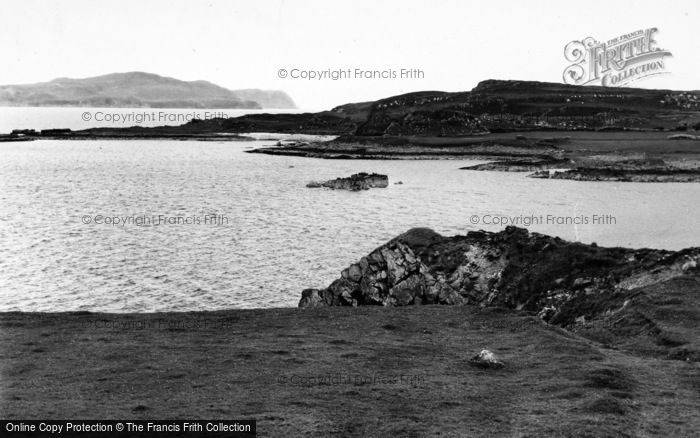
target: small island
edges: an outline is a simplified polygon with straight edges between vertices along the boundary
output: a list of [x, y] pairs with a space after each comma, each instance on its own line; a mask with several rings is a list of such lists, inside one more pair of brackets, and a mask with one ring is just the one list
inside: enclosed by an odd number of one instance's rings
[[354, 191], [368, 190], [371, 188], [384, 188], [388, 187], [388, 176], [375, 173], [369, 174], [361, 171], [360, 173], [354, 174], [346, 178], [337, 178], [333, 180], [329, 180], [324, 182], [311, 182], [305, 187], [312, 188], [319, 188], [323, 187], [332, 189], [336, 189]]

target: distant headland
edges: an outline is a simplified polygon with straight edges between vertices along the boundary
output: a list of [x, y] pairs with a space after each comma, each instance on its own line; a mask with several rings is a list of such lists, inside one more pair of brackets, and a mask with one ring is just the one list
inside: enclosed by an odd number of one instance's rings
[[294, 102], [284, 91], [251, 89], [231, 90], [203, 80], [189, 82], [145, 72], [130, 72], [126, 73], [116, 73], [82, 79], [58, 78], [48, 82], [18, 85], [0, 85], [0, 106], [44, 107], [48, 106], [69, 107], [177, 108], [257, 109], [288, 109], [297, 108]]

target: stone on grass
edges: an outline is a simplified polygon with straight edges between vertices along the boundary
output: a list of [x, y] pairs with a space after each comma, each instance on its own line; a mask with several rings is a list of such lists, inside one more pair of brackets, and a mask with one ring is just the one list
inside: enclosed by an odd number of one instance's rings
[[482, 368], [499, 369], [504, 367], [504, 363], [492, 352], [484, 348], [480, 353], [471, 358], [469, 362], [473, 365]]

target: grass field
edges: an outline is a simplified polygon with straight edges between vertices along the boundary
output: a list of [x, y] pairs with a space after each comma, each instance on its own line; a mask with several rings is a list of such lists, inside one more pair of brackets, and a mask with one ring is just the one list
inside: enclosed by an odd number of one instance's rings
[[[166, 418], [257, 419], [260, 436], [593, 436], [695, 436], [700, 427], [700, 370], [698, 363], [636, 355], [609, 348], [545, 324], [535, 317], [503, 310], [461, 306], [413, 306], [401, 308], [348, 308], [237, 310], [221, 312], [152, 314], [10, 313], [0, 314], [0, 416], [4, 418], [159, 419]], [[499, 370], [474, 368], [467, 360], [485, 347], [504, 359], [506, 366]]]

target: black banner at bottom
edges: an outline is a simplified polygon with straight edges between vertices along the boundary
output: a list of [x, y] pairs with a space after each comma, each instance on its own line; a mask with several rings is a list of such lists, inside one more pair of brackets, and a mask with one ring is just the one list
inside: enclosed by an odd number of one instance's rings
[[0, 436], [9, 437], [100, 437], [104, 438], [121, 437], [217, 437], [228, 437], [232, 438], [243, 437], [256, 437], [256, 420], [251, 420], [0, 420]]

